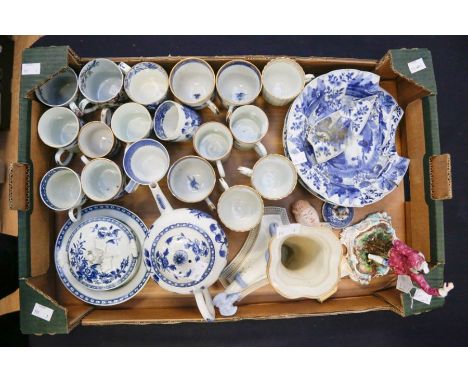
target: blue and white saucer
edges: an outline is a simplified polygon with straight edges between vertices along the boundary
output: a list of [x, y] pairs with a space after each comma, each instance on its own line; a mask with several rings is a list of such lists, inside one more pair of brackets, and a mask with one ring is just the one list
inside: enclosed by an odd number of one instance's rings
[[354, 216], [354, 208], [350, 207], [346, 207], [334, 205], [329, 203], [324, 203], [322, 207], [322, 214], [324, 221], [330, 224], [333, 228], [337, 229], [341, 229], [347, 227], [351, 222]]

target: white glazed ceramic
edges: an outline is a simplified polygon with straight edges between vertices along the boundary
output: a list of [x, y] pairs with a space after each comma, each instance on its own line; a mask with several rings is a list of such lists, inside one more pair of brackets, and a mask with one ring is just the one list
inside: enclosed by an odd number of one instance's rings
[[145, 107], [137, 103], [129, 102], [118, 107], [112, 115], [111, 123], [111, 127], [114, 134], [119, 140], [127, 144], [132, 143], [149, 136], [151, 131], [152, 123], [151, 115]]
[[215, 172], [209, 162], [202, 158], [197, 156], [186, 156], [177, 160], [171, 167], [168, 172], [167, 179], [167, 184], [172, 194], [178, 199], [187, 203], [195, 203], [205, 201], [213, 212], [216, 208], [209, 196], [212, 192], [216, 183], [216, 177]]
[[254, 149], [258, 155], [262, 157], [268, 154], [264, 145], [260, 142], [267, 133], [269, 125], [268, 117], [263, 110], [256, 106], [252, 105], [246, 105], [236, 108], [229, 119], [229, 126], [234, 138], [234, 146], [240, 150], [249, 150]]
[[57, 167], [48, 171], [41, 180], [39, 190], [40, 197], [46, 206], [56, 211], [68, 211], [69, 218], [74, 222], [78, 221], [81, 217], [81, 206], [86, 202], [86, 198], [83, 192], [79, 175], [74, 171], [66, 167]]
[[257, 161], [252, 169], [244, 167], [238, 167], [238, 171], [243, 174], [250, 177], [252, 185], [259, 194], [266, 199], [273, 200], [279, 200], [284, 198], [293, 192], [297, 182], [297, 174], [294, 166], [290, 160], [283, 156], [278, 154], [270, 154], [261, 158]]
[[75, 223], [69, 220], [65, 223], [58, 235], [56, 242], [54, 256], [57, 273], [61, 281], [67, 290], [76, 297], [89, 304], [99, 306], [109, 306], [118, 304], [128, 300], [138, 294], [145, 285], [149, 277], [144, 261], [141, 260], [141, 251], [147, 230], [145, 224], [139, 217], [129, 210], [121, 206], [110, 204], [96, 204], [82, 209], [82, 220], [105, 217], [116, 219], [124, 224], [134, 233], [139, 249], [139, 259], [136, 271], [133, 277], [119, 287], [111, 290], [98, 290], [88, 288], [80, 283], [71, 273], [66, 245], [70, 237], [71, 233], [75, 230], [79, 223]]
[[226, 117], [228, 121], [235, 107], [253, 103], [260, 93], [262, 87], [261, 74], [257, 67], [253, 64], [244, 60], [233, 60], [224, 64], [217, 73], [216, 78], [216, 89], [224, 105], [228, 110]]
[[85, 165], [81, 173], [81, 180], [84, 193], [93, 201], [100, 202], [110, 201], [122, 196], [124, 185], [124, 177], [121, 168], [114, 162], [105, 158], [98, 158], [90, 160], [84, 156], [80, 157]]
[[218, 122], [207, 122], [200, 126], [195, 133], [193, 137], [193, 142], [194, 148], [198, 155], [214, 163], [215, 161], [220, 177], [225, 178], [225, 172], [222, 162], [229, 158], [233, 144], [233, 138], [229, 129], [224, 125]]
[[230, 187], [222, 177], [219, 181], [224, 191], [218, 200], [217, 209], [219, 217], [225, 226], [233, 231], [240, 232], [244, 232], [249, 231], [258, 225], [261, 221], [264, 210], [264, 206], [262, 198], [253, 188], [242, 185], [237, 185]]
[[201, 117], [196, 111], [188, 107], [173, 101], [164, 101], [157, 109], [154, 116], [153, 128], [156, 135], [160, 140], [177, 142], [190, 140], [201, 123]]
[[119, 143], [115, 137], [111, 128], [103, 122], [99, 121], [90, 121], [81, 128], [78, 139], [78, 145], [81, 152], [88, 158], [93, 158], [111, 157], [115, 155], [120, 147]]
[[[41, 140], [48, 146], [59, 149], [58, 150], [55, 155], [55, 161], [58, 165], [65, 166], [69, 164], [73, 156], [73, 153], [77, 151], [77, 140], [81, 122], [75, 114], [70, 109], [63, 107], [53, 107], [42, 114], [38, 123], [38, 133]], [[67, 153], [66, 159], [62, 159], [63, 154]]]
[[204, 60], [197, 58], [188, 58], [178, 62], [171, 71], [169, 81], [170, 88], [175, 97], [182, 103], [198, 110], [207, 107], [215, 114], [219, 114], [219, 110], [211, 100], [214, 96], [215, 86], [215, 75], [213, 70], [209, 64]]
[[278, 293], [289, 299], [304, 298], [309, 298], [323, 301], [336, 292], [340, 276], [339, 270], [342, 256], [342, 251], [340, 242], [331, 229], [322, 226], [310, 227], [297, 224], [293, 224], [276, 230], [276, 234], [270, 242], [269, 247], [270, 256], [268, 266], [268, 277], [271, 285]]
[[118, 65], [125, 75], [124, 84], [125, 91], [131, 100], [137, 103], [144, 105], [149, 108], [154, 110], [167, 96], [169, 85], [169, 79], [166, 71], [158, 64], [151, 62], [142, 62], [131, 67], [122, 62]]
[[296, 98], [300, 94], [306, 83], [310, 82], [315, 77], [311, 74], [305, 74], [303, 69], [294, 59], [286, 58], [277, 58], [269, 61], [262, 71], [262, 82], [263, 86], [262, 91], [263, 98], [272, 105], [277, 106], [282, 106], [287, 104]]

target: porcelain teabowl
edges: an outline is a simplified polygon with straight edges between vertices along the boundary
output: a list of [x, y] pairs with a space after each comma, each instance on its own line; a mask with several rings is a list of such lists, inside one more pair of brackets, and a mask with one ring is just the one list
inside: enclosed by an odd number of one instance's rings
[[262, 91], [262, 95], [267, 102], [275, 106], [282, 106], [287, 104], [296, 98], [300, 93], [306, 84], [315, 77], [311, 74], [305, 74], [303, 69], [296, 61], [289, 58], [278, 58], [268, 62], [262, 72], [262, 82], [263, 86]]
[[261, 73], [255, 65], [245, 60], [232, 60], [222, 66], [217, 73], [216, 78], [216, 88], [224, 106], [228, 108], [226, 118], [229, 119], [235, 107], [252, 103], [258, 96], [262, 88], [261, 77]]
[[293, 165], [286, 157], [276, 154], [270, 154], [261, 158], [257, 161], [252, 169], [244, 167], [239, 167], [238, 171], [245, 175], [250, 177], [253, 186], [265, 199], [276, 200], [282, 199], [291, 194], [295, 187], [297, 182], [297, 174]]
[[75, 222], [81, 218], [81, 206], [86, 202], [86, 198], [83, 192], [79, 175], [74, 171], [66, 167], [55, 167], [47, 172], [41, 180], [39, 188], [39, 193], [42, 200], [47, 207], [56, 211], [68, 211], [69, 219]]
[[114, 134], [120, 141], [129, 144], [149, 136], [151, 131], [152, 123], [151, 115], [145, 107], [137, 103], [129, 102], [118, 107], [113, 114], [111, 121], [111, 127]]
[[156, 135], [160, 140], [177, 142], [190, 140], [201, 123], [201, 117], [196, 111], [188, 107], [173, 101], [164, 101], [157, 109], [155, 113], [153, 127]]
[[234, 146], [240, 150], [249, 150], [254, 149], [260, 157], [267, 155], [267, 151], [264, 145], [260, 142], [267, 133], [269, 125], [268, 117], [265, 112], [258, 107], [253, 105], [246, 105], [238, 108], [233, 112], [229, 120], [229, 126], [234, 138]]
[[188, 58], [178, 62], [171, 71], [169, 81], [170, 88], [175, 97], [182, 103], [196, 109], [200, 109], [207, 107], [215, 114], [219, 113], [218, 109], [211, 99], [214, 97], [215, 83], [215, 75], [210, 65], [204, 60], [197, 58]]
[[[55, 161], [58, 165], [65, 166], [69, 164], [73, 156], [73, 153], [77, 151], [77, 140], [81, 122], [75, 114], [70, 109], [63, 107], [53, 107], [42, 114], [38, 123], [38, 134], [41, 140], [48, 146], [59, 149], [58, 150], [55, 155]], [[61, 159], [64, 154], [67, 154], [65, 159]]]
[[153, 110], [167, 97], [169, 86], [169, 79], [166, 71], [158, 64], [151, 62], [142, 62], [131, 67], [122, 62], [119, 65], [120, 69], [125, 73], [124, 86], [125, 91], [131, 100], [137, 103], [144, 105]]
[[229, 158], [233, 144], [233, 138], [229, 129], [224, 125], [218, 122], [207, 122], [199, 127], [193, 137], [193, 146], [198, 155], [212, 162], [216, 163], [218, 171], [221, 177], [225, 177], [225, 171], [222, 162]]
[[209, 196], [212, 192], [216, 183], [216, 176], [212, 166], [203, 158], [195, 156], [185, 156], [176, 161], [171, 167], [168, 172], [167, 179], [168, 186], [172, 194], [178, 199], [187, 203], [196, 203], [201, 201], [205, 201], [211, 210], [216, 210], [215, 206], [209, 198]]

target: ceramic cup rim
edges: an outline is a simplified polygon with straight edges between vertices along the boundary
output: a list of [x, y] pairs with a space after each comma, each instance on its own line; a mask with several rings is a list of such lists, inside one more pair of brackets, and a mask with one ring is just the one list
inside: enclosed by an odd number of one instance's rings
[[[279, 57], [271, 60], [265, 65], [262, 71], [261, 78], [262, 83], [264, 91], [276, 98], [280, 100], [287, 100], [296, 98], [300, 94], [306, 83], [306, 75], [304, 70], [300, 64], [295, 60], [288, 57]], [[295, 67], [301, 75], [302, 81], [302, 87], [292, 96], [287, 97], [283, 97], [276, 95], [274, 91], [270, 90], [268, 86], [264, 85], [266, 84], [265, 77], [267, 69], [280, 62], [286, 63], [291, 66]]]
[[[123, 87], [124, 80], [124, 76], [121, 70], [118, 65], [113, 61], [109, 59], [105, 58], [96, 58], [92, 60], [91, 60], [84, 65], [80, 71], [79, 75], [78, 76], [78, 84], [80, 92], [82, 93], [85, 98], [96, 104], [101, 104], [106, 103], [112, 100], [119, 95], [120, 92]], [[83, 81], [80, 81], [83, 70], [88, 66], [95, 61], [104, 61], [109, 62], [113, 64], [120, 74], [120, 83], [119, 92], [113, 96], [105, 100], [103, 100], [99, 101], [93, 98], [88, 96], [85, 91], [82, 90], [81, 83]]]
[[146, 107], [139, 103], [135, 102], [128, 102], [121, 105], [113, 112], [110, 124], [110, 127], [112, 131], [114, 136], [121, 141], [125, 143], [132, 143], [137, 141], [146, 137], [147, 136], [141, 137], [134, 141], [131, 141], [125, 140], [118, 136], [113, 126], [116, 122], [113, 123], [115, 115], [119, 116], [118, 112], [120, 109], [122, 114], [124, 107], [129, 108], [130, 107], [125, 105], [130, 105], [130, 106], [139, 108], [140, 109], [142, 113], [140, 114], [144, 114], [146, 115], [144, 116], [149, 118], [149, 128], [146, 134], [150, 133], [152, 129], [151, 130], [153, 120], [151, 117], [151, 115]]
[[[60, 107], [65, 106], [69, 104], [74, 100], [77, 95], [79, 89], [78, 80], [78, 76], [74, 70], [70, 67], [68, 66], [62, 70], [53, 77], [48, 80], [45, 82], [35, 90], [35, 94], [37, 99], [42, 103], [47, 106], [52, 107]], [[44, 85], [50, 80], [57, 78], [60, 75], [66, 72], [70, 72], [74, 74], [76, 83], [75, 89], [72, 98], [71, 96], [68, 100], [61, 104], [55, 105], [49, 103], [45, 101], [42, 97], [38, 95], [39, 94], [39, 89]]]
[[[78, 137], [78, 146], [80, 150], [85, 156], [89, 158], [96, 159], [102, 158], [108, 155], [111, 153], [114, 147], [115, 143], [115, 136], [113, 131], [105, 122], [99, 121], [91, 121], [87, 123], [80, 129]], [[83, 151], [83, 146], [82, 142], [80, 138], [83, 136], [83, 132], [91, 128], [92, 127], [89, 126], [97, 124], [107, 128], [110, 131], [112, 139], [112, 144], [109, 149], [106, 153], [99, 156], [91, 155], [90, 156], [90, 152], [87, 149]]]
[[[204, 158], [199, 156], [193, 155], [188, 155], [183, 157], [182, 157], [175, 161], [170, 167], [167, 173], [167, 185], [169, 190], [173, 196], [177, 198], [177, 199], [186, 203], [197, 203], [202, 201], [210, 195], [213, 191], [215, 187], [216, 183], [216, 174], [213, 168], [209, 162]], [[190, 160], [191, 159], [195, 159], [201, 161], [205, 164], [211, 169], [212, 177], [213, 181], [210, 189], [205, 196], [200, 199], [196, 201], [189, 201], [176, 194], [173, 189], [171, 185], [171, 175], [175, 167], [179, 164], [184, 161]]]
[[251, 230], [257, 226], [261, 221], [264, 214], [264, 204], [263, 200], [261, 196], [257, 190], [250, 186], [244, 185], [234, 185], [229, 187], [226, 191], [225, 189], [218, 200], [217, 205], [217, 211], [219, 211], [220, 205], [225, 198], [226, 197], [226, 193], [241, 189], [246, 189], [250, 192], [254, 193], [259, 201], [260, 201], [261, 207], [259, 210], [260, 211], [259, 218], [256, 223], [247, 229], [240, 229], [242, 230], [232, 228], [231, 226], [226, 223], [218, 213], [219, 218], [226, 227], [232, 231], [237, 232], [246, 232]]
[[[38, 129], [37, 129], [39, 137], [43, 143], [50, 147], [55, 148], [63, 148], [67, 147], [71, 145], [76, 141], [80, 131], [80, 121], [77, 115], [70, 109], [66, 107], [62, 106], [57, 106], [49, 109], [44, 112], [39, 119], [38, 124]], [[74, 117], [76, 127], [75, 132], [73, 138], [68, 143], [61, 145], [53, 145], [45, 141], [42, 136], [40, 127], [44, 117], [48, 113], [52, 113], [52, 111], [59, 109], [64, 112]]]
[[[255, 101], [255, 99], [259, 96], [262, 91], [263, 84], [262, 83], [262, 75], [260, 71], [255, 64], [249, 61], [242, 59], [235, 59], [227, 62], [221, 66], [217, 72], [215, 80], [216, 90], [219, 96], [223, 101], [229, 105], [236, 106], [240, 106], [247, 105]], [[259, 80], [259, 90], [255, 96], [248, 100], [240, 101], [230, 100], [223, 98], [219, 89], [219, 78], [222, 73], [226, 67], [238, 64], [246, 64], [250, 68], [256, 73]]]
[[[171, 70], [169, 76], [169, 87], [173, 95], [177, 99], [183, 104], [193, 107], [201, 106], [211, 99], [216, 87], [216, 75], [212, 67], [207, 61], [200, 58], [194, 57], [187, 57], [177, 62]], [[209, 68], [212, 74], [213, 81], [212, 82], [212, 86], [207, 96], [200, 100], [193, 102], [187, 100], [177, 95], [173, 88], [172, 84], [174, 76], [178, 69], [185, 63], [190, 62], [188, 61], [193, 61], [198, 62]]]
[[[251, 179], [252, 187], [264, 198], [270, 200], [280, 200], [290, 195], [295, 189], [297, 185], [297, 172], [293, 164], [289, 159], [284, 156], [280, 154], [272, 153], [258, 159], [254, 165], [252, 169], [252, 174]], [[255, 187], [253, 181], [255, 174], [255, 170], [262, 162], [273, 157], [279, 158], [282, 162], [287, 163], [291, 170], [293, 175], [293, 183], [291, 187], [287, 193], [281, 196], [275, 198], [265, 195], [259, 190]]]
[[[80, 202], [82, 198], [84, 192], [82, 186], [81, 178], [76, 171], [68, 167], [64, 166], [56, 166], [45, 173], [41, 179], [39, 186], [39, 194], [44, 204], [49, 208], [56, 211], [66, 211], [77, 206]], [[80, 192], [77, 198], [74, 202], [72, 206], [65, 208], [56, 208], [52, 205], [48, 203], [44, 200], [42, 189], [43, 185], [44, 185], [45, 179], [49, 173], [57, 170], [64, 171], [72, 173], [77, 179], [80, 186]], [[46, 185], [50, 179], [53, 175], [47, 179]], [[47, 189], [44, 189], [45, 194]]]
[[[81, 173], [81, 179], [82, 189], [85, 195], [90, 199], [94, 201], [101, 202], [109, 201], [113, 199], [120, 191], [122, 187], [124, 179], [122, 172], [122, 171], [119, 165], [113, 161], [107, 158], [105, 158], [99, 157], [101, 158], [96, 158], [92, 159], [87, 163], [85, 165]], [[117, 169], [119, 173], [120, 177], [120, 188], [111, 196], [110, 197], [101, 199], [92, 197], [85, 191], [85, 187], [84, 186], [85, 182], [82, 180], [86, 170], [89, 171], [89, 166], [95, 162], [97, 162], [98, 161], [105, 161], [109, 163]]]
[[177, 127], [178, 135], [175, 136], [170, 138], [163, 138], [159, 136], [156, 130], [156, 117], [160, 108], [165, 104], [170, 104], [177, 109], [177, 111], [180, 119], [183, 109], [183, 105], [175, 101], [171, 100], [166, 100], [160, 104], [157, 108], [155, 112], [152, 121], [153, 119], [153, 130], [157, 138], [164, 141], [169, 142], [174, 141], [180, 137], [181, 133], [180, 122]]
[[[131, 100], [135, 103], [146, 106], [150, 105], [157, 104], [162, 101], [165, 97], [169, 88], [169, 76], [164, 68], [160, 65], [154, 62], [148, 61], [142, 61], [144, 62], [139, 62], [131, 67], [127, 74], [124, 75], [124, 82], [123, 86], [126, 93]], [[129, 76], [131, 72], [137, 69], [137, 68], [143, 64], [150, 64], [156, 66], [152, 68], [146, 68], [142, 70], [158, 71], [160, 73], [165, 77], [166, 83], [166, 89], [164, 93], [160, 98], [149, 103], [144, 104], [135, 100], [132, 96], [130, 92], [130, 87], [131, 79], [127, 80], [127, 76]], [[133, 75], [136, 76], [136, 74]]]
[[[195, 152], [196, 150], [197, 155], [209, 161], [214, 162], [220, 160], [226, 159], [230, 154], [232, 150], [234, 142], [234, 139], [232, 133], [228, 127], [222, 123], [221, 122], [213, 121], [209, 121], [200, 125], [196, 130], [193, 136], [193, 145]], [[202, 130], [207, 128], [206, 125], [216, 125], [214, 124], [222, 126], [222, 129], [225, 129], [229, 137], [230, 146], [228, 151], [223, 155], [219, 157], [215, 158], [209, 158], [209, 159], [203, 156], [198, 149], [198, 148], [195, 142], [196, 142], [196, 137]]]
[[[267, 114], [259, 107], [255, 105], [243, 105], [234, 110], [229, 120], [229, 129], [230, 129], [234, 139], [238, 142], [243, 144], [250, 145], [254, 145], [259, 142], [265, 137], [268, 132], [269, 128], [269, 120]], [[259, 139], [255, 140], [256, 141], [250, 142], [244, 141], [238, 138], [234, 133], [232, 129], [235, 113], [244, 108], [247, 109], [252, 109], [262, 115], [262, 118], [265, 117], [266, 123], [266, 127], [262, 133], [262, 134]]]

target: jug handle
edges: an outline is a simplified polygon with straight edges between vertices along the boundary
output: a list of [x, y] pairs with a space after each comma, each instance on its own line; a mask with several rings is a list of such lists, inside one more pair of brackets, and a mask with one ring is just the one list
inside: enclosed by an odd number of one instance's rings
[[202, 289], [196, 290], [193, 292], [195, 297], [198, 308], [204, 319], [208, 321], [215, 321], [215, 311], [213, 303], [212, 298], [207, 287]]
[[153, 183], [149, 186], [157, 205], [160, 211], [161, 215], [168, 212], [172, 211], [173, 209], [169, 203], [167, 199], [163, 193], [157, 182], [156, 182], [154, 183]]

